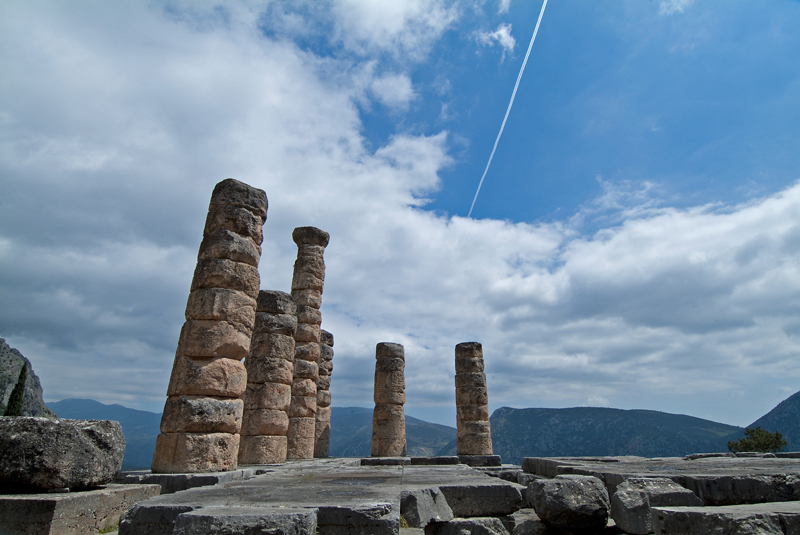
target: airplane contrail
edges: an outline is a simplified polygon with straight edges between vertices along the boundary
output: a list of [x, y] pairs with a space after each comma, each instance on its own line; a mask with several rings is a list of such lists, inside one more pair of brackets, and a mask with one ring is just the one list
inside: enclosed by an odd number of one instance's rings
[[518, 87], [539, 28], [547, 2], [547, 0], [544, 0], [533, 34], [522, 65], [504, 118], [486, 167], [484, 172], [481, 178], [475, 195], [467, 217], [470, 217], [482, 185], [491, 163], [499, 141], [504, 129], [510, 111], [513, 104]]

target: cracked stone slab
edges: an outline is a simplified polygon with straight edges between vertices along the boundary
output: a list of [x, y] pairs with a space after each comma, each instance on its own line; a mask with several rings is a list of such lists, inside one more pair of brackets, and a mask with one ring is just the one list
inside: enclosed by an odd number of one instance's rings
[[692, 535], [704, 535], [712, 533], [716, 535], [741, 535], [745, 534], [778, 535], [800, 535], [800, 501], [726, 506], [698, 507], [652, 507], [654, 533]]

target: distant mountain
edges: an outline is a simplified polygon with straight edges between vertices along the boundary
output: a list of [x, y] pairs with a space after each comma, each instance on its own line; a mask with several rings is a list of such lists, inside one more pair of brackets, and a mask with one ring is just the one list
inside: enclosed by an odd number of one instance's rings
[[774, 409], [751, 424], [747, 428], [760, 427], [771, 432], [779, 431], [786, 440], [788, 444], [784, 449], [786, 451], [800, 451], [800, 391], [799, 391], [777, 405]]
[[504, 407], [495, 411], [490, 417], [494, 452], [502, 457], [505, 463], [518, 463], [525, 456], [607, 456], [634, 455], [648, 457], [681, 456], [693, 453], [727, 452], [727, 442], [732, 436], [744, 432], [742, 428], [693, 417], [646, 410], [627, 410], [585, 407], [561, 409], [516, 409]]
[[27, 365], [28, 370], [23, 397], [23, 408], [22, 415], [27, 416], [45, 416], [50, 417], [54, 416], [45, 404], [42, 398], [43, 391], [38, 377], [34, 372], [30, 361], [16, 349], [9, 347], [4, 338], [0, 338], [0, 417], [4, 414], [10, 395], [19, 378], [23, 365]]
[[68, 399], [47, 404], [50, 409], [61, 418], [76, 419], [95, 419], [120, 421], [126, 443], [126, 448], [121, 469], [125, 470], [149, 469], [152, 462], [156, 438], [159, 433], [161, 414], [127, 408], [119, 404], [107, 405], [88, 399]]
[[[369, 457], [371, 453], [372, 409], [357, 407], [332, 407], [331, 421], [330, 456], [335, 457]], [[426, 422], [406, 415], [406, 427], [407, 451], [409, 456], [426, 456], [439, 455], [440, 450], [456, 439], [456, 428]]]

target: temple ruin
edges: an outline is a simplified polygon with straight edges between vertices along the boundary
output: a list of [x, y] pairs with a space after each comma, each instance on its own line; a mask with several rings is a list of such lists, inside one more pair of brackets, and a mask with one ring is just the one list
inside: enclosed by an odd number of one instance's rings
[[404, 357], [404, 346], [394, 343], [379, 343], [376, 347], [376, 357], [374, 385], [374, 400], [375, 404], [373, 415], [371, 453], [372, 457], [388, 457], [405, 456], [407, 451], [404, 409], [405, 398]]
[[457, 414], [457, 454], [462, 455], [492, 455], [492, 444], [489, 417], [488, 397], [483, 357], [482, 345], [477, 342], [467, 342], [458, 344], [455, 349], [455, 366], [456, 374], [455, 379]]

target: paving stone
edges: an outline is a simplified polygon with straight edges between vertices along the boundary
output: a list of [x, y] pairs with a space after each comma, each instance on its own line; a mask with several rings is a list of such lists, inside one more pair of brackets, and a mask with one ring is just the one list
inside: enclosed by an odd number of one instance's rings
[[509, 531], [502, 521], [498, 518], [492, 517], [478, 517], [465, 519], [459, 518], [448, 522], [434, 523], [429, 525], [425, 530], [426, 535], [509, 535]]
[[727, 506], [695, 507], [653, 507], [653, 530], [658, 534], [704, 535], [710, 534], [719, 535], [800, 535], [800, 501]]
[[159, 474], [147, 470], [119, 472], [114, 480], [114, 484], [126, 484], [130, 485], [145, 484], [158, 484], [161, 488], [160, 494], [164, 495], [188, 489], [248, 479], [256, 476], [257, 468], [246, 468], [223, 472], [193, 473]]
[[317, 529], [317, 511], [313, 509], [266, 507], [245, 507], [234, 508], [228, 507], [206, 507], [182, 513], [176, 517], [172, 535], [241, 535], [260, 534], [283, 535], [314, 535]]

